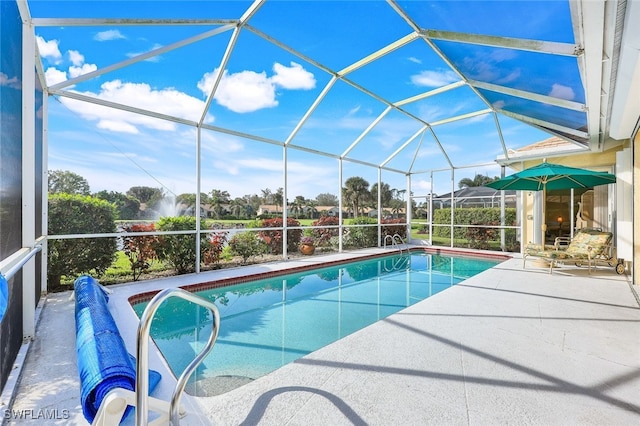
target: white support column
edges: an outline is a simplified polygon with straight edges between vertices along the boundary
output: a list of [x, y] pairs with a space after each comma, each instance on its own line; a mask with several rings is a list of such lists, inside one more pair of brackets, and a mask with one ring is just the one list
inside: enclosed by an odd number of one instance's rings
[[[36, 214], [35, 209], [35, 164], [36, 158], [35, 147], [35, 35], [30, 22], [24, 22], [22, 34], [22, 140], [22, 246], [30, 248], [34, 246], [36, 238], [35, 233]], [[22, 270], [23, 326], [23, 341], [32, 340], [35, 333], [35, 280], [36, 276], [35, 263], [32, 258], [24, 266]]]
[[455, 169], [451, 168], [451, 187], [450, 202], [451, 206], [450, 213], [450, 247], [452, 248], [454, 245], [454, 235], [455, 231], [454, 224], [454, 212], [455, 208], [454, 203], [455, 197], [454, 199], [455, 185]]
[[[505, 192], [503, 189], [500, 193], [500, 225], [505, 227], [505, 215], [506, 217], [505, 208]], [[501, 250], [506, 252], [506, 236], [505, 229], [501, 227], [500, 232], [500, 236]], [[503, 178], [505, 177], [505, 167], [504, 164], [501, 168], [501, 173], [500, 177]]]
[[381, 186], [382, 184], [382, 169], [378, 167], [378, 175], [377, 179], [378, 183], [377, 206], [377, 225], [378, 243], [378, 247], [382, 247], [381, 237], [382, 239], [382, 223], [381, 225], [383, 208], [382, 207], [382, 198], [381, 194], [382, 190]]
[[529, 228], [525, 226], [527, 220], [524, 205], [525, 207], [525, 197], [526, 191], [518, 191], [517, 196], [518, 202], [516, 211], [520, 213], [520, 230], [519, 228], [520, 233], [519, 237], [520, 245], [520, 253], [524, 255], [524, 250], [526, 245], [525, 238], [525, 228]]
[[576, 215], [574, 207], [575, 202], [574, 199], [575, 195], [575, 191], [573, 187], [570, 190], [570, 239], [573, 239], [574, 235], [575, 225], [575, 215]]
[[429, 244], [432, 245], [433, 243], [433, 229], [434, 231], [433, 222], [433, 193], [434, 195], [433, 188], [433, 171], [431, 171], [430, 174], [429, 207], [428, 213], [429, 227]]
[[343, 234], [344, 230], [343, 221], [343, 196], [342, 192], [343, 176], [343, 162], [342, 158], [338, 158], [338, 163], [339, 185], [338, 191], [339, 215], [339, 247], [339, 253], [343, 253]]
[[201, 133], [202, 129], [200, 124], [197, 126], [196, 141], [196, 205], [194, 211], [196, 219], [196, 232], [195, 245], [196, 249], [195, 256], [195, 272], [200, 273], [200, 268], [201, 258], [200, 260], [201, 244], [200, 232], [201, 224], [201, 151]]
[[406, 178], [407, 178], [406, 183], [408, 198], [407, 196], [406, 211], [405, 218], [407, 225], [406, 224], [407, 232], [407, 236], [406, 240], [408, 244], [411, 240], [411, 233], [412, 225], [411, 226], [412, 219], [412, 204], [411, 181], [411, 175], [407, 173]]
[[[48, 93], [43, 93], [42, 106], [42, 132], [43, 130], [42, 139], [42, 189], [41, 193], [42, 205], [42, 215], [41, 222], [42, 236], [48, 235], [48, 103]], [[48, 293], [48, 281], [47, 277], [48, 259], [48, 243], [45, 237], [42, 242], [41, 259], [41, 290], [42, 294]]]
[[287, 244], [288, 240], [288, 236], [287, 221], [288, 223], [287, 204], [288, 183], [287, 176], [288, 175], [287, 168], [287, 148], [286, 144], [283, 148], [283, 196], [282, 205], [283, 211], [282, 217], [283, 223], [283, 260], [287, 260], [288, 254], [288, 249]]

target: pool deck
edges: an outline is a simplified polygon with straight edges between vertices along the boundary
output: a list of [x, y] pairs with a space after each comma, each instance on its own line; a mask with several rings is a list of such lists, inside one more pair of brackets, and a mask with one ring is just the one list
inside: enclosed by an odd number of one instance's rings
[[[599, 267], [588, 276], [586, 268], [563, 266], [552, 273], [529, 262], [523, 271], [521, 258], [516, 257], [380, 321], [239, 388], [214, 397], [183, 396], [183, 403], [189, 414], [180, 423], [184, 425], [478, 425], [515, 424], [566, 425], [640, 425], [640, 310], [636, 288], [626, 275], [619, 276], [610, 268]], [[49, 420], [40, 424], [86, 424], [80, 409], [75, 347], [74, 303], [66, 292], [48, 295], [40, 311], [36, 337], [25, 356], [19, 358], [12, 397], [14, 414], [30, 410], [55, 410], [67, 419]], [[126, 299], [132, 295], [165, 287], [168, 280], [157, 280], [113, 287], [109, 305], [131, 353], [135, 353], [136, 318]], [[229, 277], [241, 273], [265, 272], [354, 255], [315, 256], [298, 260], [174, 278], [172, 286]], [[161, 371], [164, 377], [155, 396], [168, 400], [174, 381], [157, 352], [150, 351], [151, 367]], [[38, 423], [32, 419], [5, 419], [5, 424]], [[358, 256], [379, 253], [379, 249], [358, 252]], [[8, 402], [6, 386], [2, 403]]]

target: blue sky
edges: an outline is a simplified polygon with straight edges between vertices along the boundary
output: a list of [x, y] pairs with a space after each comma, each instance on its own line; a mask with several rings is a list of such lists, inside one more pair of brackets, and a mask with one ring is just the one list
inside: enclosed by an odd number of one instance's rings
[[[410, 26], [385, 2], [316, 2], [266, 1], [248, 23], [254, 30], [242, 29], [225, 69], [219, 68], [233, 32], [217, 25], [145, 26], [111, 24], [95, 26], [54, 25], [35, 28], [48, 86], [217, 30], [217, 34], [64, 88], [71, 92], [196, 122], [202, 118], [214, 80], [222, 72], [219, 86], [203, 121], [207, 125], [227, 129], [227, 133], [202, 129], [201, 190], [222, 189], [237, 197], [283, 186], [283, 147], [242, 137], [243, 133], [278, 143], [291, 139], [291, 144], [336, 155], [344, 153], [356, 140], [363, 139], [346, 155], [367, 163], [384, 164], [395, 170], [423, 171], [412, 177], [412, 191], [418, 195], [430, 192], [429, 170], [435, 170], [434, 191], [441, 194], [451, 191], [447, 157], [458, 167], [491, 162], [503, 152], [493, 114], [485, 114], [433, 127], [434, 132], [416, 135], [422, 126], [395, 109], [380, 118], [387, 106], [381, 99], [396, 102], [460, 81], [460, 77], [420, 37], [410, 41], [377, 60], [346, 75], [353, 85], [338, 80], [296, 133], [296, 126], [330, 81], [333, 74], [413, 32]], [[113, 190], [124, 192], [132, 186], [154, 186], [176, 194], [196, 192], [196, 129], [190, 126], [58, 96], [49, 99], [49, 169], [72, 170], [88, 179], [92, 191]], [[412, 1], [398, 3], [421, 28], [573, 43], [567, 1], [502, 2]], [[554, 73], [548, 72], [549, 62], [539, 54], [443, 42], [438, 46], [468, 78], [581, 102], [583, 94], [575, 62], [554, 58]], [[31, 1], [29, 5], [33, 18], [239, 19], [251, 2], [103, 1]], [[288, 199], [300, 194], [310, 199], [323, 192], [338, 193], [338, 160], [290, 148], [287, 152]], [[430, 123], [488, 108], [466, 85], [404, 105], [405, 111]], [[499, 117], [500, 129], [507, 148], [518, 148], [551, 136], [508, 117]], [[344, 161], [343, 178], [362, 176], [372, 184], [378, 181], [378, 169]], [[499, 175], [498, 166], [456, 169], [455, 181], [478, 174]], [[394, 188], [405, 189], [406, 175], [383, 170], [382, 179]], [[263, 33], [299, 52], [299, 56], [262, 38]], [[364, 131], [377, 119], [377, 124], [363, 137]]]

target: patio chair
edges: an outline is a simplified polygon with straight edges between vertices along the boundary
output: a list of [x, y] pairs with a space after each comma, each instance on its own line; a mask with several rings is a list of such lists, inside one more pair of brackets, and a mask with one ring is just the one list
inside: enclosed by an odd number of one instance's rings
[[573, 262], [578, 266], [587, 263], [589, 274], [591, 273], [591, 268], [599, 264], [606, 264], [610, 266], [614, 266], [617, 273], [620, 274], [624, 273], [624, 263], [623, 259], [617, 259], [615, 255], [615, 247], [612, 246], [612, 233], [592, 228], [584, 228], [577, 233], [570, 241], [568, 245], [564, 246], [562, 238], [557, 238], [553, 246], [548, 246], [543, 249], [539, 246], [528, 246], [523, 255], [523, 269], [525, 268], [527, 258], [532, 257], [548, 261], [549, 265], [549, 273], [551, 274], [555, 266], [560, 262]]

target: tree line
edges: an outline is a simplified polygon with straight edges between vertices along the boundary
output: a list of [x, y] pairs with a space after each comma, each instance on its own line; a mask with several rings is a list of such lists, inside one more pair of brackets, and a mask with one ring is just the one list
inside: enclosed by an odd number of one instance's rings
[[[179, 208], [175, 213], [179, 215], [195, 216], [196, 193], [172, 194], [163, 189], [145, 186], [134, 186], [123, 192], [103, 190], [92, 194], [87, 179], [73, 172], [61, 170], [54, 170], [48, 172], [48, 193], [53, 194], [66, 194], [89, 195], [114, 204], [120, 220], [153, 219], [162, 216], [162, 204], [169, 200]], [[221, 219], [228, 216], [238, 219], [254, 219], [262, 205], [274, 205], [278, 216], [285, 197], [283, 187], [273, 191], [268, 188], [261, 190], [260, 194], [250, 194], [234, 198], [226, 190], [214, 189], [200, 194], [201, 205], [206, 205], [214, 218]], [[355, 176], [347, 179], [343, 188], [343, 202], [345, 208], [354, 218], [364, 214], [364, 208], [376, 208], [378, 199], [378, 183], [371, 185], [364, 178]], [[318, 207], [335, 207], [339, 205], [338, 196], [330, 193], [320, 193], [313, 200], [300, 195], [286, 201], [291, 216], [301, 218], [319, 215]], [[404, 200], [406, 190], [393, 189], [386, 183], [381, 183], [381, 203], [384, 208], [389, 208], [395, 213], [402, 211], [406, 204]]]

